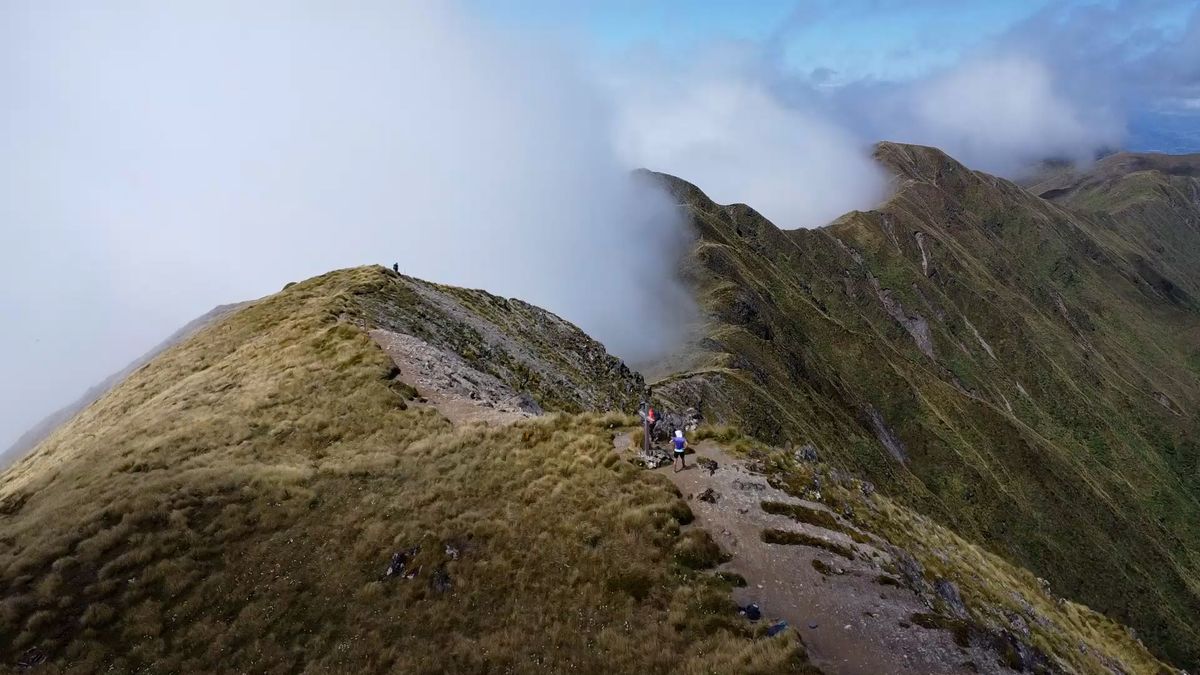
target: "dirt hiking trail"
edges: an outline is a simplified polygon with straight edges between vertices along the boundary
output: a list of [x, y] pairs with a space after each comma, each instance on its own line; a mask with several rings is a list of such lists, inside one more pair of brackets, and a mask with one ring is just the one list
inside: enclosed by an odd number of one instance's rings
[[[757, 603], [768, 626], [782, 618], [802, 637], [813, 663], [827, 673], [874, 675], [885, 673], [924, 675], [947, 673], [1009, 673], [989, 650], [959, 647], [949, 630], [923, 628], [913, 623], [913, 616], [931, 611], [915, 593], [894, 583], [882, 568], [892, 560], [886, 546], [871, 535], [863, 533], [822, 504], [796, 498], [769, 486], [766, 477], [750, 472], [744, 463], [727, 455], [711, 440], [697, 443], [684, 471], [675, 472], [671, 465], [655, 469], [670, 478], [684, 496], [696, 517], [693, 526], [706, 529], [733, 559], [717, 568], [744, 576], [748, 585], [732, 591], [739, 606]], [[856, 533], [857, 542], [846, 534], [764, 511], [763, 501], [798, 505], [812, 511], [829, 513], [844, 531]], [[765, 543], [761, 534], [768, 529], [807, 534], [835, 545], [831, 547], [852, 553], [853, 560], [816, 545]], [[700, 456], [716, 461], [718, 468], [711, 472], [695, 462]]]

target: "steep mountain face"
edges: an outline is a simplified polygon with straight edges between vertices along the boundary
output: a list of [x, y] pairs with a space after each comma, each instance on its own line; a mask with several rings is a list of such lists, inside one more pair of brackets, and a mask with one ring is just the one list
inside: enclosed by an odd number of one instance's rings
[[635, 410], [645, 387], [641, 376], [607, 353], [604, 346], [558, 316], [517, 299], [506, 299], [481, 291], [434, 284], [409, 277], [398, 277], [409, 292], [403, 297], [403, 311], [397, 311], [397, 300], [371, 287], [361, 291], [362, 325], [373, 327], [378, 333], [408, 336], [436, 349], [434, 356], [436, 361], [460, 360], [471, 373], [465, 375], [462, 392], [469, 398], [479, 399], [478, 380], [491, 379], [512, 396], [527, 396], [540, 410], [570, 412]]
[[875, 211], [851, 213], [818, 230], [781, 231], [746, 205], [717, 206], [689, 183], [661, 176], [686, 210], [699, 236], [682, 269], [709, 316], [680, 362], [687, 364], [656, 383], [655, 394], [778, 443], [809, 444], [895, 491], [908, 504], [953, 526], [958, 533], [1032, 569], [1065, 594], [1135, 627], [1147, 644], [1181, 664], [1200, 664], [1200, 313], [1199, 200], [1194, 158], [1151, 160], [1117, 154], [1086, 174], [1041, 187], [1050, 202], [1010, 182], [968, 169], [936, 149], [882, 143], [875, 157], [895, 175], [895, 194]]
[[1121, 153], [1104, 158], [1086, 171], [1064, 170], [1028, 186], [1035, 194], [1088, 215], [1089, 219], [1100, 226], [1096, 234], [1150, 276], [1143, 280], [1174, 300], [1196, 306], [1200, 295], [1200, 217], [1200, 154], [1175, 156], [1149, 153]]
[[132, 373], [169, 348], [185, 340], [199, 330], [242, 306], [242, 304], [231, 304], [219, 306], [185, 325], [153, 349], [124, 368], [91, 387], [79, 398], [68, 405], [52, 413], [33, 426], [0, 455], [0, 469], [5, 468], [22, 457], [44, 440], [57, 429], [109, 391]]

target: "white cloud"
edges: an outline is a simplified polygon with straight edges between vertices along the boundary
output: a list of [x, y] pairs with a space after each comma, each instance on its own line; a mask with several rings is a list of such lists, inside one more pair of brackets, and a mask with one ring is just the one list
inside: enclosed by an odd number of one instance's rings
[[817, 227], [852, 209], [870, 208], [886, 195], [886, 177], [870, 158], [868, 143], [814, 111], [789, 107], [750, 72], [727, 63], [715, 68], [694, 67], [680, 71], [644, 70], [618, 79], [615, 85], [619, 107], [619, 148], [628, 162], [678, 175], [695, 183], [718, 202], [743, 202], [752, 206], [782, 228]]
[[0, 87], [9, 103], [0, 113], [0, 203], [5, 243], [0, 249], [0, 304], [7, 329], [0, 335], [0, 441], [8, 441], [44, 414], [74, 397], [213, 305], [265, 295], [292, 281], [339, 267], [397, 261], [408, 274], [524, 298], [572, 319], [627, 359], [647, 359], [670, 347], [687, 302], [670, 269], [686, 237], [675, 210], [663, 194], [636, 183], [612, 146], [612, 118], [603, 90], [577, 69], [571, 53], [551, 43], [529, 44], [500, 34], [448, 6], [416, 3], [359, 5], [356, 11], [317, 2], [118, 4], [101, 6], [80, 2], [50, 6], [6, 4], [0, 12]]
[[870, 208], [884, 196], [886, 179], [869, 158], [869, 142], [886, 139], [937, 144], [977, 168], [1008, 171], [1050, 154], [1081, 156], [1121, 135], [1105, 108], [1088, 105], [1047, 58], [995, 50], [919, 82], [838, 86], [779, 74], [778, 66], [707, 44], [696, 50], [705, 57], [673, 63], [645, 56], [588, 70], [575, 49], [527, 34], [506, 34], [449, 4], [365, 2], [350, 9], [321, 1], [96, 3], [76, 1], [0, 5], [0, 224], [0, 313], [11, 328], [0, 335], [0, 446], [45, 413], [118, 368], [212, 305], [266, 294], [291, 281], [343, 266], [397, 261], [410, 274], [524, 298], [571, 318], [622, 356], [648, 360], [670, 347], [689, 304], [670, 272], [685, 235], [664, 197], [629, 180], [628, 170], [640, 166], [682, 176], [721, 202], [746, 202], [783, 227], [816, 227], [851, 209]]
[[1045, 157], [1055, 156], [1087, 160], [1100, 145], [1119, 143], [1123, 131], [1120, 124], [1106, 117], [1105, 111], [1086, 111], [1059, 93], [1050, 70], [1043, 64], [1028, 58], [1009, 56], [972, 60], [917, 84], [906, 91], [900, 106], [911, 113], [912, 128], [901, 131], [915, 141], [937, 146], [975, 168], [1001, 172], [1017, 170]]

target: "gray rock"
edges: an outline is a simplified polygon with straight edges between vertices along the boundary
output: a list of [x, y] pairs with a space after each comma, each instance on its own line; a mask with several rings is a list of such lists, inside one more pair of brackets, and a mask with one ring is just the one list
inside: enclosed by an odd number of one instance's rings
[[937, 595], [945, 604], [946, 609], [957, 618], [965, 619], [969, 616], [966, 608], [956, 584], [946, 579], [937, 579], [934, 584], [934, 590]]
[[893, 547], [890, 552], [897, 570], [905, 584], [911, 589], [921, 592], [928, 586], [924, 578], [924, 570], [920, 563], [905, 550]]
[[1052, 672], [1049, 660], [1044, 653], [1007, 631], [1002, 630], [994, 639], [996, 649], [1002, 657], [1003, 662], [1012, 669], [1021, 672], [1032, 672], [1037, 673]]
[[744, 491], [756, 491], [760, 492], [765, 490], [767, 486], [763, 483], [751, 482], [746, 482], [734, 479], [733, 485], [736, 489]]
[[674, 460], [669, 453], [662, 449], [652, 445], [648, 452], [641, 453], [633, 460], [636, 464], [640, 464], [647, 469], [653, 469], [672, 464]]
[[1026, 619], [1021, 615], [1014, 612], [1005, 612], [1005, 616], [1008, 621], [1010, 626], [1014, 632], [1024, 639], [1029, 639], [1031, 636], [1030, 628]]
[[813, 444], [805, 444], [795, 451], [794, 456], [797, 461], [811, 462], [815, 462], [819, 460], [819, 453]]
[[508, 402], [515, 408], [534, 415], [543, 415], [544, 411], [535, 399], [527, 392], [524, 391], [519, 393]]

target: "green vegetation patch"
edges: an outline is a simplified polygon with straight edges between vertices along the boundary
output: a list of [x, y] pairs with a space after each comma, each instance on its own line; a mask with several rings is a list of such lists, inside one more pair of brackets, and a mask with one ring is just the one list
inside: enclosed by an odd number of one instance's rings
[[733, 587], [741, 588], [747, 586], [747, 580], [741, 575], [733, 572], [721, 571], [715, 574], [716, 578], [728, 584]]
[[676, 562], [688, 568], [695, 569], [705, 569], [714, 567], [728, 560], [732, 557], [722, 551], [720, 547], [706, 530], [700, 529], [691, 529], [680, 536], [674, 547], [674, 558]]

